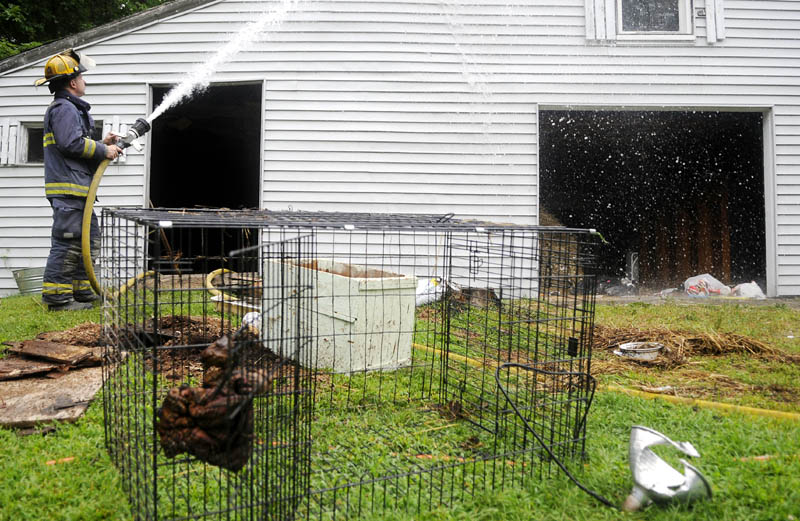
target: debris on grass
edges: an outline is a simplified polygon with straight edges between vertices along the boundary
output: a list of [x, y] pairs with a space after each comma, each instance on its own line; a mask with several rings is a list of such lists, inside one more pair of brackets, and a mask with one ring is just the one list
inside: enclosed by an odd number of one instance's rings
[[764, 462], [772, 460], [781, 459], [800, 460], [800, 454], [765, 454], [765, 455], [742, 457], [737, 458], [738, 461], [743, 462]]
[[103, 362], [98, 349], [57, 343], [39, 340], [28, 340], [21, 342], [6, 342], [8, 355], [0, 361], [0, 381], [34, 377], [44, 375], [51, 378], [58, 378], [70, 370], [98, 366]]
[[749, 354], [762, 360], [795, 363], [800, 363], [800, 355], [787, 353], [768, 344], [745, 336], [733, 333], [703, 332], [694, 332], [661, 328], [642, 329], [636, 328], [615, 328], [596, 324], [594, 328], [593, 347], [595, 353], [616, 349], [621, 344], [628, 342], [656, 342], [664, 345], [664, 349], [658, 358], [650, 361], [616, 357], [612, 360], [598, 360], [601, 366], [618, 365], [629, 369], [631, 363], [660, 368], [671, 368], [686, 364], [691, 356], [720, 356], [734, 354]]
[[78, 370], [70, 370], [56, 380], [48, 378], [30, 378], [4, 381], [0, 382], [0, 425], [8, 427], [19, 428], [35, 427], [43, 422], [60, 421], [74, 421], [82, 415], [102, 385], [104, 370], [100, 367], [91, 367]]
[[[800, 388], [777, 385], [761, 385], [739, 381], [735, 377], [699, 369], [705, 362], [694, 357], [717, 357], [731, 355], [743, 355], [767, 364], [800, 364], [800, 355], [786, 352], [763, 342], [738, 334], [707, 332], [693, 332], [663, 328], [640, 329], [632, 327], [616, 328], [595, 324], [593, 343], [592, 373], [596, 375], [627, 375], [635, 380], [627, 384], [647, 393], [707, 399], [716, 399], [746, 395], [758, 395], [784, 405], [800, 403]], [[640, 360], [612, 355], [613, 350], [623, 343], [632, 341], [655, 342], [665, 345], [662, 351], [655, 360]]]
[[18, 429], [16, 432], [17, 436], [22, 437], [34, 435], [41, 435], [43, 436], [55, 431], [57, 429], [51, 425], [38, 425], [33, 427]]

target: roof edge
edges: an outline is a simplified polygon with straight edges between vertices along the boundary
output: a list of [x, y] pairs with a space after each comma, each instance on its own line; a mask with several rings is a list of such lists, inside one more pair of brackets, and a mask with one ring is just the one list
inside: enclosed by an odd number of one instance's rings
[[0, 61], [0, 75], [23, 66], [28, 65], [43, 58], [48, 57], [68, 48], [77, 48], [135, 28], [141, 26], [191, 10], [195, 8], [220, 1], [221, 0], [175, 0], [166, 3], [73, 35], [30, 49]]

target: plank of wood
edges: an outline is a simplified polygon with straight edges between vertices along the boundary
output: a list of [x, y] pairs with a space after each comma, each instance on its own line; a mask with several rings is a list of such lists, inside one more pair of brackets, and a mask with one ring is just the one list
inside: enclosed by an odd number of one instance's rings
[[74, 421], [82, 415], [102, 385], [103, 371], [101, 367], [71, 370], [59, 379], [33, 378], [0, 382], [0, 425], [14, 427], [28, 427], [44, 422], [57, 420], [62, 421]]
[[22, 342], [20, 346], [16, 347], [9, 347], [8, 351], [25, 357], [41, 359], [58, 363], [64, 365], [69, 365], [73, 366], [91, 356], [94, 352], [89, 348], [39, 340], [28, 340]]
[[8, 356], [0, 360], [0, 381], [15, 379], [48, 372], [58, 368], [58, 365], [51, 362], [44, 362], [36, 360], [31, 360], [14, 356]]

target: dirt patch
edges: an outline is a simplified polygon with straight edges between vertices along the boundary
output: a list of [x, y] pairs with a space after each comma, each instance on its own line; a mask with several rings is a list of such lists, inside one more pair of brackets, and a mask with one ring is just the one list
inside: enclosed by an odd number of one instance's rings
[[[129, 349], [133, 346], [144, 347], [160, 346], [168, 349], [159, 349], [159, 371], [169, 379], [182, 379], [187, 376], [192, 377], [201, 377], [203, 369], [198, 356], [207, 346], [222, 336], [231, 332], [231, 327], [218, 318], [212, 317], [170, 316], [161, 317], [157, 328], [158, 334], [153, 333], [152, 323], [149, 327], [128, 325], [113, 332], [110, 336], [110, 341], [116, 343], [123, 349]], [[36, 339], [78, 346], [98, 348], [107, 343], [100, 324], [87, 322], [66, 330], [45, 332], [38, 335]]]
[[797, 389], [775, 384], [764, 386], [757, 386], [759, 390], [765, 394], [770, 395], [774, 400], [795, 403], [800, 402], [800, 390]]
[[431, 306], [422, 306], [417, 308], [416, 313], [416, 318], [423, 320], [426, 320], [434, 322], [440, 322], [440, 314], [439, 310]]
[[102, 337], [102, 328], [100, 324], [90, 322], [86, 322], [66, 330], [45, 332], [37, 335], [36, 339], [59, 343], [87, 347], [96, 347], [104, 345]]
[[223, 323], [221, 319], [213, 317], [173, 316], [169, 315], [160, 318], [158, 328], [160, 333], [168, 337], [163, 346], [177, 346], [197, 344], [205, 344], [202, 349], [222, 336], [231, 332], [232, 328], [227, 322]]
[[[168, 379], [182, 381], [202, 378], [203, 368], [200, 358], [202, 351], [212, 343], [226, 334], [231, 333], [231, 327], [218, 318], [214, 317], [170, 316], [161, 317], [158, 324], [158, 337], [144, 335], [135, 330], [134, 334], [150, 342], [149, 347], [156, 346], [158, 355], [158, 371]], [[148, 369], [152, 370], [153, 364], [150, 358], [146, 363]]]

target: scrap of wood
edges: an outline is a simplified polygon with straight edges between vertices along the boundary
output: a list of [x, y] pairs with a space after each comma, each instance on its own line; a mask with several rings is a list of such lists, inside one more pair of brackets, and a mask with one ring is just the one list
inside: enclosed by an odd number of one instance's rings
[[736, 458], [742, 462], [763, 462], [781, 458], [796, 459], [800, 459], [800, 454], [780, 454], [776, 455], [772, 454]]
[[21, 437], [26, 436], [39, 434], [40, 435], [45, 435], [56, 430], [54, 426], [36, 426], [34, 427], [16, 430], [16, 434]]
[[100, 366], [78, 370], [72, 370], [56, 380], [45, 378], [29, 378], [22, 380], [10, 380], [0, 382], [0, 425], [19, 428], [33, 426], [41, 422], [56, 421], [73, 421], [82, 416], [91, 401], [102, 386], [103, 370]]
[[9, 347], [8, 351], [25, 357], [41, 359], [65, 365], [73, 366], [93, 355], [93, 350], [89, 348], [40, 340], [27, 340], [20, 343], [22, 345]]
[[61, 366], [57, 368], [57, 369], [46, 374], [45, 377], [52, 379], [57, 379], [65, 375], [69, 371], [70, 367], [68, 366]]
[[59, 367], [58, 365], [50, 362], [44, 362], [36, 360], [31, 360], [14, 356], [8, 356], [0, 360], [0, 381], [16, 379], [49, 372]]
[[46, 465], [52, 465], [66, 463], [71, 462], [75, 460], [75, 457], [67, 457], [65, 458], [61, 458], [56, 460], [52, 460], [46, 461]]

